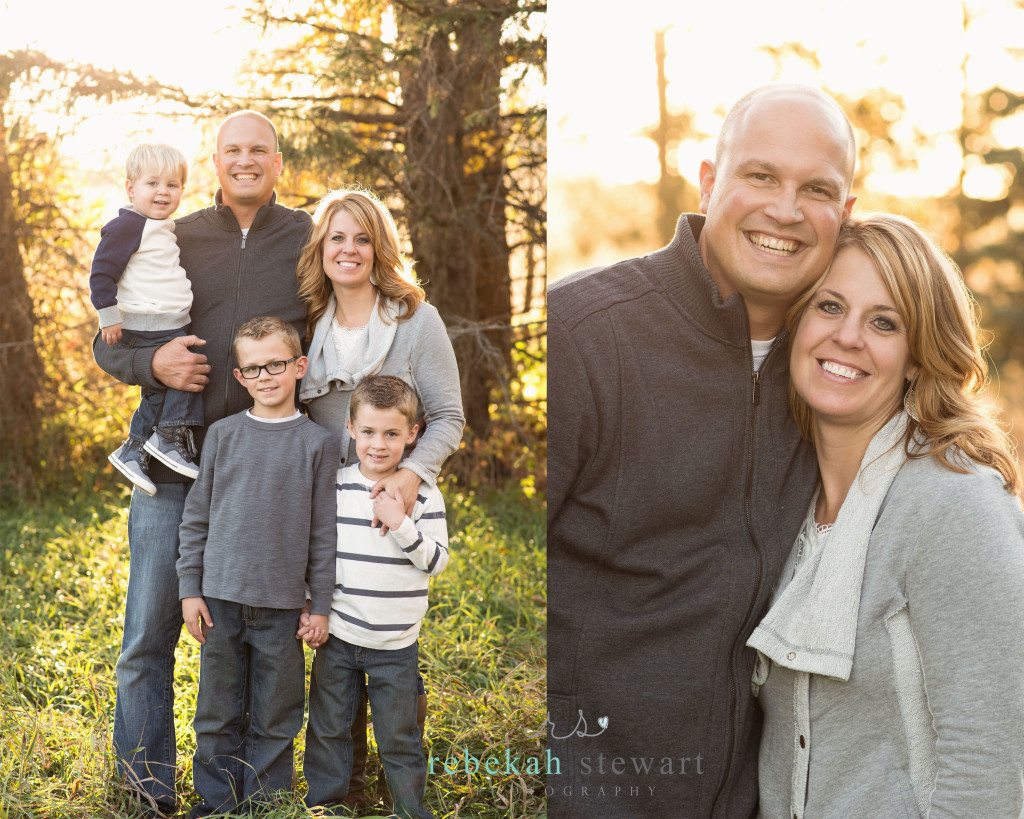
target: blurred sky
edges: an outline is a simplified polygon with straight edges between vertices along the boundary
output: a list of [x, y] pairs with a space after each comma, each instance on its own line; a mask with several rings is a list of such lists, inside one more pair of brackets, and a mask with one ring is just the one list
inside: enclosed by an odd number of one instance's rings
[[[963, 77], [960, 65], [969, 52], [968, 83], [975, 90], [1018, 75], [1021, 69], [997, 44], [1023, 44], [1009, 33], [1024, 31], [1024, 14], [1008, 0], [970, 1], [972, 23], [965, 37], [961, 0], [861, 0], [856, 4], [814, 0], [784, 0], [772, 3], [737, 0], [697, 3], [632, 0], [615, 6], [583, 0], [552, 0], [549, 13], [549, 152], [551, 176], [597, 174], [612, 182], [654, 181], [658, 174], [656, 148], [638, 132], [656, 121], [658, 112], [654, 47], [654, 29], [667, 28], [666, 42], [669, 107], [696, 109], [698, 128], [716, 135], [725, 110], [745, 92], [774, 79], [774, 62], [759, 46], [796, 42], [819, 55], [821, 71], [793, 62], [782, 78], [824, 85], [850, 96], [871, 87], [885, 87], [904, 97], [908, 113], [895, 127], [895, 136], [909, 138], [914, 126], [935, 134], [951, 132], [959, 123]], [[939, 139], [919, 156], [922, 168], [913, 174], [874, 179], [873, 183], [896, 195], [939, 195], [955, 180], [960, 156], [953, 138]], [[700, 161], [712, 151], [712, 144], [684, 143], [677, 158], [680, 171], [694, 182]]]
[[[780, 78], [823, 86], [855, 98], [869, 88], [884, 88], [904, 98], [906, 114], [893, 123], [892, 136], [909, 146], [916, 128], [930, 135], [926, 145], [917, 150], [918, 170], [897, 174], [881, 168], [864, 183], [887, 198], [940, 196], [956, 185], [963, 158], [955, 134], [961, 120], [965, 60], [967, 91], [976, 92], [998, 85], [1023, 93], [1024, 9], [1007, 0], [862, 0], [855, 4], [821, 0], [714, 0], [698, 3], [661, 0], [631, 0], [615, 4], [590, 0], [551, 0], [548, 18], [549, 282], [584, 265], [601, 264], [656, 248], [648, 245], [619, 248], [602, 223], [578, 222], [574, 198], [566, 186], [569, 180], [595, 176], [607, 185], [657, 181], [659, 171], [655, 144], [640, 132], [658, 120], [654, 31], [665, 27], [669, 110], [693, 109], [700, 129], [716, 136], [726, 110], [748, 90], [776, 79], [775, 62], [760, 47], [795, 42], [818, 55], [820, 70], [794, 60], [788, 63]], [[1001, 195], [1007, 182], [997, 168], [982, 166], [969, 170], [963, 185], [968, 195], [986, 199]], [[683, 143], [676, 158], [680, 173], [695, 185], [700, 160], [713, 157], [714, 139]], [[1008, 363], [999, 401], [1024, 407], [1024, 372]], [[1024, 114], [999, 124], [998, 139], [1004, 145], [1024, 145]], [[577, 256], [579, 232], [586, 233], [587, 255]], [[637, 208], [637, 199], [620, 198], [616, 204]], [[1005, 376], [1016, 373], [1012, 390]], [[1015, 428], [1024, 428], [1024, 411]], [[964, 5], [970, 21], [965, 33]], [[1016, 56], [1003, 47], [1017, 47]]]
[[[51, 58], [128, 71], [140, 77], [152, 77], [192, 93], [215, 90], [230, 94], [241, 89], [235, 73], [249, 52], [270, 47], [269, 41], [242, 20], [242, 4], [211, 0], [179, 0], [159, 4], [127, 0], [104, 0], [98, 4], [69, 0], [0, 0], [0, 52], [26, 48], [41, 51]], [[76, 159], [82, 168], [102, 173], [90, 175], [88, 197], [101, 201], [106, 209], [115, 211], [123, 195], [123, 162], [129, 146], [140, 141], [162, 141], [176, 145], [194, 162], [189, 186], [195, 192], [204, 176], [213, 144], [190, 119], [153, 116], [159, 112], [135, 100], [121, 104], [89, 106], [88, 116], [62, 143], [62, 151]]]
[[106, 0], [93, 4], [64, 0], [0, 0], [0, 49], [30, 48], [39, 50], [56, 59], [93, 63], [99, 67], [127, 69], [141, 76], [150, 75], [169, 82], [181, 83], [192, 91], [210, 88], [231, 82], [239, 53], [244, 53], [247, 41], [255, 45], [254, 34], [239, 26], [240, 14], [234, 4], [212, 0], [176, 0], [172, 3], [157, 4], [126, 0]]

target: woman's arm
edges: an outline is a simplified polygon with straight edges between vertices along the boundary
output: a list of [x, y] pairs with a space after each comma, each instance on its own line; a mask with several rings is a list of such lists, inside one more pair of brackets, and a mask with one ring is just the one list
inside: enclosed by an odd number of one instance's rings
[[465, 425], [458, 368], [453, 348], [444, 325], [436, 311], [421, 305], [422, 316], [420, 329], [410, 351], [410, 367], [414, 388], [422, 401], [428, 428], [418, 440], [412, 453], [398, 467], [411, 469], [429, 486], [433, 486], [443, 463], [458, 448]]
[[1024, 554], [1024, 519], [1016, 500], [1004, 491], [1000, 477], [987, 469], [983, 472], [942, 482], [950, 490], [932, 494], [919, 520], [908, 522], [908, 533], [921, 524], [915, 550], [907, 569], [906, 586], [910, 619], [921, 657], [928, 703], [937, 737], [937, 774], [929, 819], [953, 819], [966, 816], [1018, 816], [1024, 808]]

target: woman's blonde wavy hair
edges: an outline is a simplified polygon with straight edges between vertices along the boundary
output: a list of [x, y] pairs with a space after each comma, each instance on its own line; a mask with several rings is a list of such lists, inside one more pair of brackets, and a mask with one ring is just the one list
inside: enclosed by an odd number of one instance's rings
[[311, 336], [316, 323], [325, 314], [332, 291], [332, 285], [323, 268], [323, 242], [328, 233], [330, 222], [337, 210], [344, 210], [352, 216], [369, 238], [374, 252], [373, 274], [374, 286], [378, 294], [405, 306], [397, 317], [387, 312], [383, 298], [378, 307], [381, 319], [386, 322], [408, 320], [425, 299], [425, 292], [416, 281], [412, 262], [406, 260], [400, 252], [398, 234], [393, 218], [384, 203], [370, 191], [359, 189], [340, 189], [330, 191], [322, 197], [312, 217], [312, 231], [300, 254], [297, 267], [298, 294], [307, 311], [307, 341]]
[[[895, 214], [873, 213], [846, 219], [839, 232], [835, 254], [852, 247], [861, 249], [873, 262], [906, 326], [911, 359], [920, 369], [904, 389], [912, 391], [909, 401], [920, 421], [911, 418], [905, 443], [909, 456], [911, 441], [918, 429], [927, 439], [927, 446], [911, 457], [935, 456], [945, 467], [957, 472], [967, 472], [962, 456], [995, 469], [1003, 476], [1007, 490], [1020, 497], [1023, 483], [1013, 441], [995, 421], [992, 408], [983, 403], [981, 393], [987, 383], [988, 368], [983, 353], [982, 332], [979, 327], [977, 306], [964, 283], [961, 272], [949, 256], [914, 221]], [[790, 385], [792, 411], [805, 438], [813, 442], [811, 410]], [[820, 285], [821, 279], [788, 311], [786, 325], [791, 339], [808, 303]]]

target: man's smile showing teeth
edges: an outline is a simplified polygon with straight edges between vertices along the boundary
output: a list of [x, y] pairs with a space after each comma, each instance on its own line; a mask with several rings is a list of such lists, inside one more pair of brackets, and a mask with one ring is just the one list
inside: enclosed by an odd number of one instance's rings
[[852, 380], [857, 380], [866, 377], [867, 373], [827, 360], [819, 360], [820, 366], [826, 371], [837, 376]]
[[255, 181], [257, 177], [255, 173], [245, 173], [241, 174], [236, 174], [235, 177], [237, 180], [244, 181]]
[[748, 237], [752, 244], [764, 251], [777, 255], [786, 256], [790, 256], [798, 250], [800, 243], [792, 240], [786, 240], [764, 234], [756, 233], [749, 233]]

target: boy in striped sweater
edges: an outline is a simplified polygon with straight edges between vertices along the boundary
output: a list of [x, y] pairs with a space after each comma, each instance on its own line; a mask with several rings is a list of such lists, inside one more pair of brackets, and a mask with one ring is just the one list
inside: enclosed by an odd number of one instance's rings
[[[329, 638], [320, 643], [303, 628], [299, 634], [317, 649], [311, 675], [304, 772], [309, 788], [305, 803], [339, 809], [347, 792], [352, 764], [351, 723], [360, 699], [360, 678], [365, 673], [376, 741], [394, 803], [394, 813], [405, 819], [429, 819], [433, 816], [422, 804], [427, 770], [417, 720], [418, 660], [417, 639], [421, 620], [427, 609], [428, 579], [442, 572], [449, 561], [444, 501], [438, 489], [421, 484], [411, 519], [405, 513], [405, 499], [397, 492], [393, 498], [382, 492], [370, 500], [372, 486], [395, 472], [406, 448], [416, 440], [418, 399], [414, 390], [399, 377], [378, 375], [364, 378], [352, 393], [348, 429], [355, 443], [359, 462], [338, 471], [338, 494], [336, 583], [329, 621]], [[386, 534], [373, 531], [374, 518], [389, 528]]]

